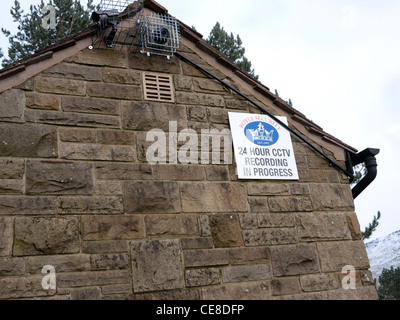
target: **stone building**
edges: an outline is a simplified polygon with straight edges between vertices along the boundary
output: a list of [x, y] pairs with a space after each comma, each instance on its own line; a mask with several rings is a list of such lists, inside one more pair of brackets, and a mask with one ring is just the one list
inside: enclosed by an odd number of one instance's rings
[[[376, 299], [377, 295], [369, 268], [369, 262], [354, 209], [354, 202], [348, 176], [302, 140], [292, 134], [292, 142], [299, 176], [299, 180], [244, 180], [238, 178], [235, 161], [215, 163], [195, 162], [184, 164], [170, 148], [177, 141], [177, 150], [186, 143], [175, 136], [184, 129], [193, 134], [212, 129], [230, 129], [228, 112], [262, 114], [251, 101], [255, 102], [273, 115], [287, 117], [290, 128], [341, 167], [346, 169], [346, 155], [356, 155], [358, 151], [329, 134], [274, 94], [264, 85], [254, 80], [205, 42], [201, 35], [179, 20], [181, 37], [177, 53], [169, 57], [132, 51], [124, 46], [117, 50], [93, 47], [97, 27], [88, 28], [75, 37], [64, 40], [0, 71], [0, 299], [38, 298], [43, 299], [232, 299]], [[165, 133], [168, 145], [165, 163], [149, 163], [148, 154], [156, 139], [149, 140], [148, 133], [155, 129]], [[161, 91], [147, 92], [147, 79], [168, 85], [167, 96]], [[155, 2], [145, 0], [145, 11], [168, 15], [167, 10]], [[248, 97], [249, 101], [194, 65], [202, 67]], [[201, 155], [222, 152], [211, 144]], [[347, 276], [343, 266], [353, 266], [355, 271]], [[356, 286], [347, 290], [342, 284], [348, 281]], [[100, 36], [95, 43], [104, 44]]]

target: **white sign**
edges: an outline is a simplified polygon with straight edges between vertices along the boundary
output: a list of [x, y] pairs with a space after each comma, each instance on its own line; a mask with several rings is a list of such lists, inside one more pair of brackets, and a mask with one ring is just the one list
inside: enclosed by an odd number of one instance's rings
[[[299, 178], [291, 139], [290, 132], [267, 115], [233, 113], [229, 113], [229, 118], [233, 141], [235, 158], [236, 160], [239, 179], [254, 179], [277, 180], [298, 180]], [[287, 124], [287, 117], [275, 117], [283, 123]]]

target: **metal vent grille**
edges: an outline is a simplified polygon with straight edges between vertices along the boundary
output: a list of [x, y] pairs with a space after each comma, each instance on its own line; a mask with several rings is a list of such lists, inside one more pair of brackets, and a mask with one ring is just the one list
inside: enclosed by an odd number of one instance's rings
[[153, 101], [174, 102], [174, 94], [172, 82], [172, 76], [168, 75], [149, 73], [143, 73], [143, 79], [145, 99]]

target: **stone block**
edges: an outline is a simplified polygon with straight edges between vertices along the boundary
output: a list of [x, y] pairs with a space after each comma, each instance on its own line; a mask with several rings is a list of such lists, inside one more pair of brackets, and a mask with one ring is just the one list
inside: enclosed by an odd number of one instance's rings
[[313, 213], [299, 213], [296, 218], [299, 237], [301, 241], [310, 241], [333, 240], [342, 240], [351, 239], [351, 234], [349, 230], [345, 213], [339, 213], [315, 212]]
[[19, 217], [15, 219], [15, 235], [13, 249], [14, 256], [37, 255], [64, 254], [78, 253], [80, 249], [79, 238], [79, 219], [76, 217], [50, 218], [41, 218]]
[[0, 159], [0, 179], [22, 179], [24, 173], [25, 165], [25, 161], [21, 159]]
[[167, 180], [178, 181], [191, 180], [196, 181], [201, 180], [205, 180], [205, 172], [203, 166], [183, 165], [175, 165], [170, 164], [166, 165], [154, 165], [152, 168], [153, 172], [153, 176], [155, 180]]
[[22, 194], [23, 192], [23, 180], [17, 180], [1, 179], [0, 182], [0, 194]]
[[98, 130], [97, 133], [97, 141], [102, 144], [117, 145], [127, 145], [136, 146], [136, 140], [135, 138], [136, 136], [134, 132], [115, 130]]
[[214, 107], [225, 107], [225, 102], [224, 98], [220, 95], [209, 94], [201, 93], [197, 93], [177, 91], [176, 94], [176, 101], [178, 104], [189, 105], [200, 105]]
[[306, 292], [324, 291], [337, 289], [338, 287], [337, 279], [335, 274], [329, 274], [324, 273], [320, 274], [306, 275], [300, 276], [300, 282], [302, 290]]
[[86, 82], [78, 80], [62, 79], [58, 78], [46, 77], [36, 77], [36, 91], [43, 93], [62, 94], [66, 95], [83, 96], [86, 94]]
[[119, 51], [109, 50], [92, 50], [86, 49], [67, 59], [66, 62], [74, 62], [80, 64], [92, 65], [104, 67], [104, 66], [120, 68], [127, 68], [127, 53]]
[[213, 243], [212, 238], [207, 238], [201, 237], [203, 238], [192, 238], [182, 239], [181, 241], [183, 250], [194, 249], [212, 249], [213, 247]]
[[313, 211], [312, 203], [309, 197], [275, 197], [269, 199], [269, 207], [271, 212], [306, 212]]
[[274, 276], [276, 277], [298, 275], [318, 273], [320, 272], [319, 262], [316, 247], [313, 245], [303, 245], [293, 245], [287, 246], [271, 247], [271, 258]]
[[35, 116], [36, 122], [54, 125], [65, 126], [90, 127], [105, 128], [120, 128], [120, 122], [119, 117], [112, 116], [108, 115], [86, 114], [70, 113], [65, 112], [45, 111], [37, 111]]
[[244, 214], [239, 214], [239, 218], [241, 227], [243, 230], [253, 229], [257, 229], [258, 227], [258, 223], [257, 216], [258, 215], [254, 214], [242, 213]]
[[188, 106], [187, 109], [188, 120], [192, 121], [205, 122], [207, 121], [207, 113], [205, 108], [201, 106]]
[[261, 228], [271, 228], [282, 227], [280, 228], [287, 227], [294, 227], [296, 224], [295, 220], [295, 216], [294, 214], [286, 213], [282, 214], [276, 213], [272, 214], [259, 214], [257, 215], [258, 221], [258, 226]]
[[265, 247], [259, 247], [255, 248], [232, 248], [229, 252], [231, 265], [243, 265], [252, 264], [252, 265], [269, 263], [271, 255], [270, 254], [269, 248]]
[[85, 253], [95, 254], [96, 252], [97, 254], [104, 253], [121, 253], [128, 252], [128, 246], [126, 241], [122, 240], [113, 240], [107, 241], [83, 241], [82, 244], [82, 252]]
[[283, 278], [281, 279], [273, 279], [271, 282], [271, 291], [273, 296], [287, 295], [296, 294], [300, 293], [300, 289], [299, 287], [297, 278]]
[[124, 183], [124, 195], [125, 209], [127, 214], [148, 213], [156, 213], [160, 214], [167, 213], [177, 213], [181, 212], [181, 207], [179, 189], [179, 184], [175, 182], [147, 181], [133, 181]]
[[229, 172], [227, 167], [225, 166], [213, 166], [209, 165], [205, 167], [206, 175], [207, 180], [212, 181], [229, 181]]
[[292, 244], [297, 242], [297, 234], [295, 228], [270, 228], [266, 229], [243, 230], [243, 241], [246, 246], [261, 246], [283, 244]]
[[244, 100], [234, 99], [226, 99], [226, 107], [230, 109], [237, 109], [243, 111], [248, 111], [249, 107], [249, 103], [248, 102]]
[[131, 146], [121, 146], [123, 145], [115, 146], [111, 145], [89, 144], [64, 143], [60, 143], [59, 150], [60, 157], [64, 159], [71, 160], [88, 160], [111, 161], [135, 161], [136, 157], [135, 152], [135, 148]]
[[145, 164], [135, 164], [113, 163], [95, 163], [95, 175], [97, 179], [102, 179], [109, 180], [113, 179], [122, 180], [143, 180], [152, 179], [152, 166]]
[[184, 279], [180, 245], [178, 240], [149, 240], [147, 241], [135, 241], [131, 242], [131, 249], [133, 284], [134, 292], [143, 292], [184, 288]]
[[291, 194], [296, 195], [309, 195], [310, 193], [310, 189], [308, 184], [296, 184], [298, 183], [290, 185], [291, 193]]
[[57, 133], [56, 129], [48, 126], [25, 124], [12, 124], [0, 123], [0, 156], [9, 157], [52, 158], [57, 157]]
[[107, 98], [111, 99], [132, 100], [142, 100], [142, 91], [140, 86], [132, 85], [110, 84], [112, 83], [87, 83], [87, 93], [90, 97]]
[[215, 80], [209, 79], [198, 78], [194, 78], [193, 81], [195, 91], [200, 92], [218, 92], [222, 94], [228, 93], [228, 90], [223, 87], [221, 83]]
[[179, 59], [174, 56], [168, 60], [163, 56], [157, 55], [152, 55], [150, 59], [144, 54], [136, 53], [138, 54], [130, 54], [128, 58], [129, 62], [129, 67], [133, 69], [147, 71], [168, 73], [169, 74], [180, 74], [180, 68]]
[[145, 217], [146, 235], [149, 236], [165, 237], [186, 236], [199, 236], [199, 232], [198, 223], [197, 217], [193, 215], [153, 215]]
[[200, 231], [202, 237], [206, 237], [211, 236], [211, 230], [210, 225], [209, 216], [205, 215], [199, 215], [198, 218]]
[[269, 212], [269, 208], [268, 199], [267, 197], [248, 197], [248, 202], [250, 207], [250, 211], [253, 212], [261, 212], [266, 213], [264, 212]]
[[210, 222], [211, 232], [213, 240], [215, 247], [238, 247], [243, 245], [243, 243], [238, 215], [234, 214], [218, 214], [209, 216]]
[[91, 269], [90, 260], [90, 256], [83, 254], [75, 254], [73, 255], [56, 255], [42, 256], [28, 257], [24, 258], [25, 260], [25, 269], [26, 273], [35, 274], [42, 274], [42, 268], [47, 265], [54, 266], [56, 273], [63, 272], [74, 272], [87, 271]]
[[221, 277], [220, 272], [218, 268], [202, 268], [200, 269], [190, 269], [185, 271], [185, 275], [186, 285], [188, 287], [196, 287], [213, 285], [220, 284], [221, 282]]
[[121, 110], [122, 126], [124, 129], [140, 131], [148, 131], [154, 129], [159, 129], [168, 132], [170, 127], [169, 122], [172, 121], [177, 121], [178, 123], [179, 130], [185, 128], [187, 119], [185, 107], [176, 105], [168, 105], [164, 103], [148, 102], [122, 102]]
[[378, 298], [377, 292], [375, 286], [365, 286], [358, 288], [355, 290], [344, 290], [340, 288], [341, 289], [327, 291], [327, 299], [330, 300], [347, 300], [345, 301], [352, 300], [358, 301], [363, 300], [377, 300]]
[[94, 193], [97, 195], [103, 195], [122, 196], [123, 194], [123, 190], [122, 181], [118, 180], [96, 180], [94, 188]]
[[270, 286], [269, 281], [264, 281], [262, 282], [258, 281], [256, 282], [227, 284], [219, 286], [215, 286], [202, 288], [202, 298], [205, 300], [270, 300], [272, 297], [270, 291]]
[[[6, 257], [8, 258], [0, 258], [0, 277], [13, 276], [21, 276], [26, 275], [25, 265], [25, 261], [24, 258]], [[0, 221], [1, 223], [1, 218]], [[10, 255], [11, 257], [11, 252]]]
[[141, 72], [133, 70], [128, 69], [124, 70], [125, 69], [109, 68], [104, 68], [102, 73], [103, 81], [107, 83], [114, 83], [127, 84], [140, 85], [142, 77], [141, 76]]
[[13, 234], [13, 219], [10, 217], [1, 217], [0, 215], [0, 257], [5, 256], [11, 256], [12, 252]]
[[200, 300], [200, 294], [198, 290], [190, 289], [191, 290], [183, 289], [177, 289], [175, 290], [167, 290], [155, 292], [139, 294], [134, 294], [130, 299], [135, 300], [139, 300], [162, 301], [173, 301], [171, 300], [180, 301], [189, 301]]
[[93, 288], [82, 288], [72, 289], [71, 292], [71, 300], [78, 300], [82, 301], [93, 300], [101, 300], [101, 292], [99, 288], [95, 287]]
[[88, 143], [95, 143], [97, 138], [97, 135], [96, 130], [76, 128], [59, 128], [59, 132], [60, 140], [64, 142], [69, 142]]
[[229, 265], [229, 251], [225, 249], [209, 250], [192, 250], [184, 251], [184, 262], [186, 267], [199, 267], [210, 266]]
[[102, 114], [115, 115], [119, 115], [120, 101], [104, 99], [87, 98], [77, 97], [61, 97], [61, 104], [63, 111], [69, 112], [86, 113]]
[[25, 94], [22, 90], [16, 89], [10, 89], [0, 94], [0, 120], [7, 122], [22, 122], [22, 118], [23, 112], [26, 102]]
[[40, 194], [51, 195], [49, 194], [87, 195], [93, 193], [93, 186], [92, 165], [87, 163], [57, 162], [33, 161], [28, 160], [26, 164], [26, 194]]
[[329, 183], [328, 176], [328, 171], [323, 169], [306, 169], [298, 168], [298, 171], [300, 179], [303, 182], [325, 183]]
[[16, 89], [20, 89], [26, 91], [33, 91], [35, 86], [35, 77], [30, 77], [32, 78], [29, 78], [22, 83], [13, 87]]
[[[135, 216], [83, 216], [81, 220], [81, 235], [83, 240], [88, 241], [120, 240], [132, 240], [144, 237], [144, 231], [143, 218]], [[101, 247], [97, 250], [107, 251], [107, 248], [113, 249], [118, 243], [113, 244], [109, 243], [106, 243], [102, 245], [99, 242], [98, 246]], [[119, 249], [122, 250], [123, 246]]]
[[16, 196], [0, 196], [0, 215], [4, 214], [9, 215], [47, 215], [56, 213], [56, 202], [55, 198], [51, 197], [38, 197]]
[[60, 63], [42, 72], [43, 75], [50, 76], [56, 78], [71, 79], [93, 81], [101, 81], [102, 77], [102, 73], [100, 68], [81, 66], [82, 65], [64, 63]]
[[57, 212], [60, 214], [106, 214], [110, 215], [115, 214], [123, 214], [124, 210], [122, 201], [122, 197], [110, 196], [85, 196], [77, 197], [67, 196], [65, 197], [59, 197], [57, 200]]
[[351, 190], [349, 185], [333, 184], [310, 184], [311, 198], [314, 209], [315, 210], [354, 210], [354, 200], [352, 196]]
[[276, 196], [280, 195], [281, 196], [290, 195], [290, 185], [288, 184], [280, 184], [260, 183], [252, 183], [248, 184], [248, 195], [253, 196]]
[[33, 109], [40, 109], [55, 110], [59, 110], [60, 106], [60, 99], [56, 95], [44, 94], [33, 92], [27, 92], [26, 95], [26, 106]]
[[179, 75], [175, 75], [174, 78], [175, 90], [180, 91], [192, 91], [193, 85], [192, 78], [190, 77]]
[[269, 266], [265, 264], [258, 265], [246, 265], [234, 266], [226, 267], [222, 269], [222, 276], [223, 282], [227, 283], [232, 282], [243, 282], [259, 280], [263, 280], [270, 279], [272, 275], [271, 276], [271, 271]]
[[82, 287], [91, 286], [125, 284], [130, 283], [130, 275], [129, 271], [125, 270], [111, 270], [109, 271], [101, 271], [85, 272], [65, 273], [61, 273], [57, 275], [57, 288], [67, 288]]
[[118, 294], [131, 294], [132, 292], [132, 285], [130, 284], [120, 284], [118, 285], [110, 285], [104, 286], [101, 288], [103, 296], [104, 295], [109, 295], [114, 296]]
[[208, 120], [212, 123], [225, 124], [229, 124], [228, 110], [220, 108], [207, 108], [207, 110]]
[[190, 183], [181, 183], [182, 210], [185, 212], [208, 212], [212, 213], [217, 212], [244, 212], [248, 210], [246, 190], [243, 184], [217, 183], [212, 183], [190, 182]]
[[317, 243], [318, 253], [320, 258], [321, 268], [323, 272], [341, 272], [342, 268], [347, 265], [353, 266], [356, 269], [368, 269], [370, 266], [365, 246], [363, 241], [359, 240], [357, 241], [339, 241], [331, 242]]
[[43, 275], [36, 275], [38, 276], [20, 277], [10, 277], [0, 278], [0, 299], [12, 299], [41, 297], [54, 296], [56, 293], [56, 289], [51, 289], [47, 290], [43, 289], [42, 284]]
[[92, 254], [90, 257], [90, 263], [92, 270], [111, 270], [124, 269], [128, 269], [129, 265], [128, 257], [127, 254], [123, 254], [122, 253], [118, 254]]
[[350, 230], [352, 239], [355, 240], [361, 240], [363, 236], [361, 231], [359, 222], [357, 216], [355, 212], [346, 212], [346, 217], [348, 226]]

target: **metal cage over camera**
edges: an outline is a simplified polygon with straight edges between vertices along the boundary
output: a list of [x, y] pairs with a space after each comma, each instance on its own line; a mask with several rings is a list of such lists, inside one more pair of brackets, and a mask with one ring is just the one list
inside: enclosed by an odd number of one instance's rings
[[[165, 56], [169, 59], [176, 51], [179, 47], [180, 39], [179, 26], [177, 20], [173, 17], [169, 15], [159, 14], [151, 12], [148, 16], [144, 14], [144, 6], [143, 1], [137, 1], [129, 4], [128, 0], [102, 0], [98, 11], [92, 13], [91, 19], [97, 24], [97, 32], [93, 39], [91, 49], [97, 49], [122, 50], [127, 47], [129, 52], [136, 52], [145, 53], [149, 56], [155, 54]], [[98, 41], [100, 37], [103, 41]]]

